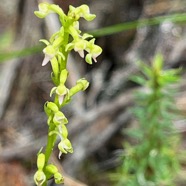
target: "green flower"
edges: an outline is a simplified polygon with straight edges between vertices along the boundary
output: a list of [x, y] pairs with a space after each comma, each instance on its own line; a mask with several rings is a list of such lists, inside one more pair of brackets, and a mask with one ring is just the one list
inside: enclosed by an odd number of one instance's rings
[[65, 49], [66, 51], [70, 51], [70, 50], [74, 49], [74, 51], [78, 52], [81, 57], [84, 58], [84, 50], [86, 49], [87, 41], [82, 39], [78, 39], [80, 38], [73, 40], [73, 42], [72, 42], [67, 45]]
[[39, 9], [39, 11], [34, 11], [34, 13], [37, 17], [41, 18], [45, 18], [48, 14], [52, 12], [49, 8], [50, 4], [45, 2], [46, 3], [40, 3], [38, 7]]
[[78, 52], [80, 56], [80, 57], [84, 58], [84, 50], [86, 47], [86, 42], [84, 40], [80, 40], [74, 44], [74, 51]]
[[52, 131], [48, 134], [50, 135], [48, 136], [57, 135], [59, 136], [61, 140], [59, 144], [58, 145], [58, 149], [60, 150], [59, 155], [59, 160], [62, 153], [68, 154], [66, 153], [68, 152], [72, 153], [73, 151], [72, 146], [70, 142], [67, 138], [68, 134], [68, 131], [65, 125], [63, 124], [60, 125], [55, 128], [56, 129]]
[[54, 174], [54, 179], [56, 184], [59, 184], [64, 183], [64, 177], [58, 172]]
[[44, 48], [43, 52], [45, 55], [43, 62], [42, 61], [42, 66], [44, 66], [52, 59], [53, 59], [54, 56], [55, 58], [56, 52], [56, 51], [52, 45], [48, 45], [48, 46]]
[[73, 149], [70, 141], [66, 138], [67, 139], [61, 140], [61, 141], [58, 145], [59, 151], [60, 149], [59, 157], [59, 159], [62, 154], [63, 153], [67, 154], [69, 151], [69, 153], [73, 153]]
[[92, 57], [94, 61], [97, 62], [97, 59], [96, 59], [102, 52], [102, 48], [97, 45], [94, 44], [95, 40], [96, 39], [93, 39], [89, 41], [87, 46], [86, 51], [89, 53], [87, 54], [85, 59], [87, 63], [92, 64]]
[[67, 96], [69, 96], [69, 91], [64, 84], [62, 84], [57, 87], [53, 87], [50, 94], [51, 97], [53, 93], [56, 93], [58, 95], [58, 99], [60, 106], [62, 104], [65, 96], [69, 97]]
[[74, 49], [74, 51], [78, 52], [81, 57], [84, 58], [84, 50], [85, 50], [89, 53], [87, 54], [85, 59], [87, 63], [92, 64], [92, 58], [96, 63], [97, 61], [97, 59], [96, 59], [102, 52], [102, 48], [95, 44], [94, 45], [95, 39], [93, 39], [89, 41], [85, 40], [85, 38], [92, 37], [91, 35], [85, 34], [81, 37], [83, 38], [74, 39], [73, 42], [69, 43], [66, 47], [66, 51]]
[[50, 176], [54, 175], [54, 179], [56, 184], [59, 184], [64, 183], [64, 176], [63, 178], [62, 174], [60, 174], [56, 166], [52, 164], [50, 164], [46, 166], [46, 171], [52, 175]]
[[92, 58], [96, 63], [97, 61], [97, 59], [96, 59], [102, 52], [102, 48], [95, 44], [94, 45], [95, 39], [93, 39], [89, 41], [85, 40], [88, 38], [94, 37], [93, 36], [88, 34], [84, 34], [81, 38], [75, 38], [72, 42], [67, 45], [65, 49], [66, 51], [70, 51], [70, 50], [74, 49], [74, 51], [78, 52], [81, 57], [84, 58], [84, 50], [85, 50], [89, 53], [87, 54], [85, 59], [87, 63], [92, 64]]
[[53, 122], [57, 125], [63, 124], [67, 124], [68, 122], [68, 121], [64, 114], [60, 111], [59, 111], [55, 113], [53, 118]]
[[[63, 60], [65, 59], [64, 55], [60, 52], [59, 53], [59, 48], [60, 44], [63, 40], [63, 38], [61, 37], [59, 37], [55, 39], [52, 44], [47, 41], [48, 40], [41, 39], [40, 41], [47, 45], [43, 50], [43, 52], [45, 55], [44, 59], [42, 63], [42, 66], [45, 66], [49, 61], [53, 62], [52, 61], [56, 55], [57, 55], [61, 56]], [[53, 67], [54, 70], [57, 67]]]
[[82, 5], [76, 8], [70, 5], [69, 7], [69, 11], [67, 16], [76, 21], [79, 20], [80, 16], [81, 17], [88, 21], [92, 21], [96, 16], [95, 14], [90, 14], [90, 10], [88, 6], [84, 4], [85, 5]]
[[62, 17], [64, 16], [65, 18], [65, 15], [63, 11], [59, 6], [54, 4], [50, 4], [46, 2], [42, 3], [40, 3], [38, 7], [39, 9], [39, 11], [34, 11], [34, 13], [37, 17], [41, 18], [45, 18], [48, 14], [52, 13], [56, 13], [60, 15]]
[[43, 171], [42, 170], [38, 170], [35, 174], [34, 176], [34, 180], [36, 184], [36, 185], [41, 186], [42, 186], [42, 184], [46, 181], [46, 177]]

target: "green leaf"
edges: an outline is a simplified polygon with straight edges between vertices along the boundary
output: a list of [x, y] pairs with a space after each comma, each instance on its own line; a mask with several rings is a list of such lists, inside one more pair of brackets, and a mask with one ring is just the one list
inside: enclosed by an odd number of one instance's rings
[[145, 85], [145, 84], [147, 81], [145, 78], [139, 75], [135, 75], [131, 77], [130, 76], [130, 80], [140, 85]]
[[138, 129], [130, 129], [123, 132], [133, 138], [135, 138], [139, 140], [142, 140], [143, 139], [143, 135], [142, 131], [141, 131]]
[[119, 33], [125, 31], [131, 30], [143, 27], [150, 26], [158, 25], [166, 21], [169, 21], [173, 23], [181, 23], [186, 22], [186, 13], [179, 13], [175, 14], [162, 16], [160, 16], [149, 18], [141, 19], [129, 22], [123, 23], [118, 24], [110, 26], [103, 28], [98, 29], [90, 31], [88, 32], [91, 34], [96, 37], [99, 37], [114, 34]]
[[43, 47], [42, 45], [38, 45], [38, 46], [31, 47], [29, 48], [25, 48], [21, 50], [13, 51], [10, 52], [6, 51], [1, 51], [0, 54], [0, 62], [4, 62], [4, 61], [12, 59], [17, 58], [28, 56], [39, 53], [41, 52]]
[[156, 54], [153, 61], [153, 65], [152, 65], [155, 70], [160, 72], [162, 70], [163, 64], [163, 56], [160, 54]]

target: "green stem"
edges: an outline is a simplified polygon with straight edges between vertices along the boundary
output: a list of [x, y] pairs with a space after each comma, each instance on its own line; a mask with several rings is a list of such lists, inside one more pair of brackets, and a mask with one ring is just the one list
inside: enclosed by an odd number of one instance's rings
[[65, 51], [65, 46], [68, 44], [69, 40], [69, 33], [65, 33], [64, 38], [65, 38], [63, 42], [64, 42], [62, 49], [62, 52], [65, 58], [62, 62], [61, 65], [61, 67], [60, 71], [64, 69], [66, 69], [67, 61], [68, 56], [69, 52]]
[[[48, 164], [48, 162], [49, 160], [54, 147], [57, 135], [55, 134], [49, 135], [51, 131], [53, 131], [55, 129], [55, 125], [52, 123], [50, 123], [48, 134], [47, 143], [45, 151], [45, 164], [44, 171], [45, 169]], [[62, 60], [61, 63], [61, 67], [60, 71], [64, 69], [66, 69], [67, 60], [68, 56], [68, 52], [66, 52], [64, 46], [62, 49], [62, 53], [64, 54], [65, 58], [65, 60]], [[55, 96], [54, 101], [54, 102], [59, 108], [60, 110], [60, 106], [58, 101], [57, 96]], [[65, 47], [68, 42], [69, 35], [67, 32], [65, 38], [65, 44], [64, 45]], [[47, 186], [47, 179], [43, 184], [43, 186]]]
[[[45, 165], [47, 165], [52, 152], [55, 142], [56, 138], [56, 134], [49, 135], [48, 133], [47, 147], [46, 145], [45, 156]], [[49, 129], [49, 134], [52, 130], [53, 132], [53, 129]]]
[[[53, 126], [49, 128], [47, 143], [45, 151], [45, 166], [43, 170], [45, 171], [45, 169], [48, 164], [49, 159], [53, 150], [54, 144], [55, 146], [56, 137], [57, 135], [55, 134], [49, 135], [51, 131], [53, 131], [55, 127], [54, 124]], [[42, 186], [47, 186], [47, 179], [43, 184]], [[51, 124], [52, 126], [52, 123]]]

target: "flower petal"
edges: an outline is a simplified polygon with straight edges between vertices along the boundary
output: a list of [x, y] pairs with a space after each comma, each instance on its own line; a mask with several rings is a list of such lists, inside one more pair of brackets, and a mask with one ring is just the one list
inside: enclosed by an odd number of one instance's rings
[[42, 66], [45, 66], [51, 59], [52, 58], [48, 55], [45, 55], [44, 60], [43, 58]]
[[80, 57], [84, 58], [84, 50], [78, 50], [77, 52], [79, 53]]
[[59, 104], [61, 105], [62, 104], [64, 99], [64, 95], [58, 95]]

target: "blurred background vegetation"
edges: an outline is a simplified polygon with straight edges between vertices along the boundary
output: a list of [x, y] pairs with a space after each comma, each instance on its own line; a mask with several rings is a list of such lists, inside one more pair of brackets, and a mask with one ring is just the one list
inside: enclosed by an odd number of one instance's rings
[[[186, 114], [186, 85], [184, 80], [186, 75], [186, 0], [180, 0], [78, 0], [70, 0], [66, 1], [54, 0], [53, 2], [59, 4], [67, 12], [69, 5], [77, 6], [83, 3], [89, 4], [91, 12], [97, 15], [96, 20], [88, 24], [82, 20], [80, 28], [93, 34], [97, 37], [97, 42], [103, 49], [103, 54], [98, 59], [98, 63], [91, 66], [86, 65], [75, 53], [69, 57], [70, 62], [69, 67], [75, 73], [70, 75], [69, 85], [74, 84], [78, 78], [84, 76], [90, 81], [91, 85], [86, 93], [77, 94], [77, 102], [73, 101], [64, 111], [69, 119], [69, 129], [74, 149], [74, 154], [65, 156], [62, 160], [55, 159], [58, 153], [57, 148], [51, 161], [56, 161], [58, 165], [66, 175], [66, 186], [82, 185], [99, 186], [108, 186], [113, 185], [109, 178], [110, 173], [115, 171], [122, 164], [120, 158], [123, 153], [123, 142], [134, 142], [124, 132], [131, 128], [138, 128], [130, 107], [134, 107], [134, 92], [141, 87], [130, 80], [131, 76], [141, 74], [136, 62], [140, 60], [149, 65], [157, 53], [161, 53], [164, 59], [164, 69], [183, 68], [180, 74], [181, 79], [174, 87], [176, 91], [175, 97], [176, 101], [175, 105], [179, 110], [180, 116], [172, 121], [181, 138], [178, 152], [182, 170], [178, 172], [177, 185], [184, 186], [185, 170], [186, 161], [184, 152], [185, 148]], [[49, 92], [52, 85], [50, 81], [50, 67], [40, 67], [43, 58], [42, 49], [39, 39], [48, 37], [60, 26], [54, 14], [43, 21], [36, 18], [33, 13], [40, 1], [20, 0], [9, 1], [1, 0], [0, 9], [0, 161], [0, 185], [5, 186], [29, 186], [33, 185], [33, 175], [36, 168], [36, 153], [45, 143], [47, 131], [46, 120], [43, 110], [43, 104], [48, 98]], [[50, 185], [54, 185], [51, 179]], [[44, 0], [48, 3], [53, 1]]]

